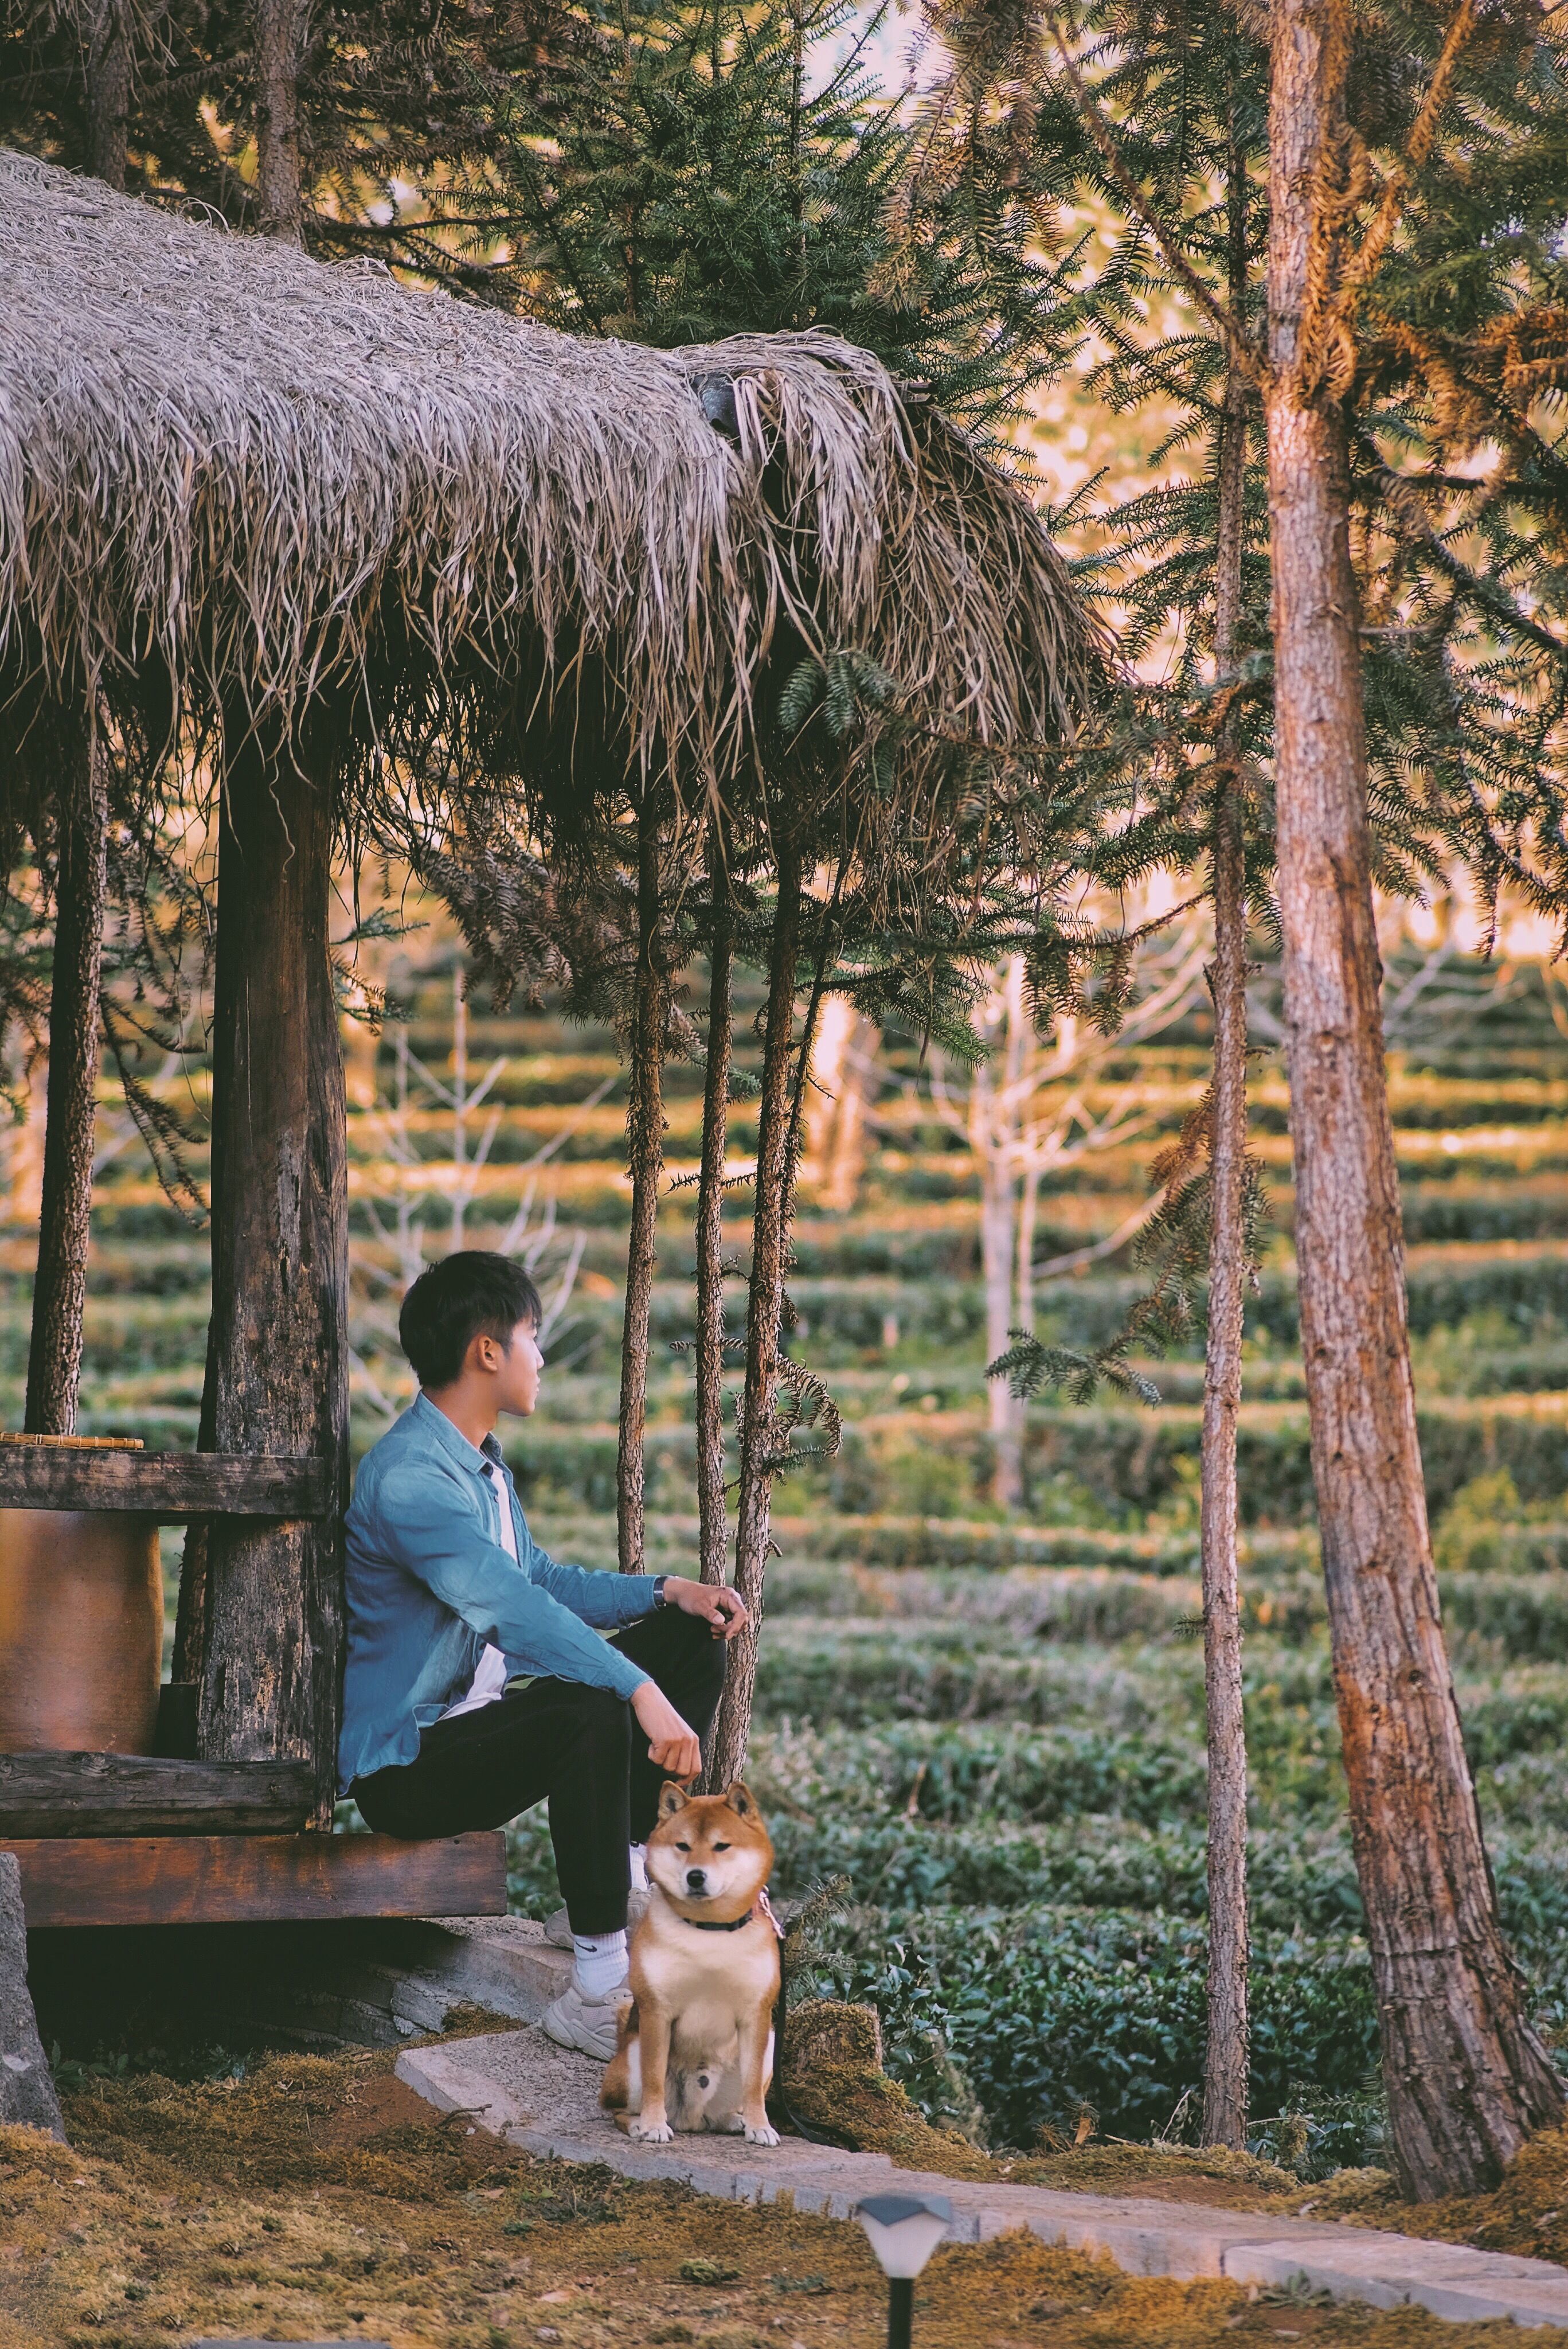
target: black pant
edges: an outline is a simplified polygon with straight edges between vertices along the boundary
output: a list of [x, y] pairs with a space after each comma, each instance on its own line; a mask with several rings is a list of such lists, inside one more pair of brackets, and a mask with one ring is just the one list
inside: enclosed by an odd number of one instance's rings
[[[416, 1760], [358, 1778], [350, 1790], [372, 1829], [415, 1840], [498, 1826], [546, 1798], [559, 1881], [573, 1931], [592, 1935], [622, 1930], [626, 1923], [629, 1841], [645, 1841], [655, 1824], [664, 1773], [655, 1767], [628, 1702], [608, 1692], [552, 1677], [536, 1681], [469, 1713], [436, 1723], [423, 1732]], [[618, 1633], [611, 1643], [648, 1673], [700, 1738], [707, 1736], [722, 1692], [726, 1650], [706, 1623], [672, 1609], [659, 1609]]]

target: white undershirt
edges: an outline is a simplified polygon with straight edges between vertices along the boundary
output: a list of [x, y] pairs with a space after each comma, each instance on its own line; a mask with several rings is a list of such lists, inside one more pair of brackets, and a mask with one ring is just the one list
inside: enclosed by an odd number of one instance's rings
[[[487, 1642], [466, 1695], [445, 1709], [439, 1718], [447, 1721], [498, 1700], [504, 1692], [509, 1672], [504, 1653]], [[485, 1477], [498, 1505], [500, 1545], [515, 1564], [520, 1564], [508, 1491], [503, 1479], [492, 1465]]]

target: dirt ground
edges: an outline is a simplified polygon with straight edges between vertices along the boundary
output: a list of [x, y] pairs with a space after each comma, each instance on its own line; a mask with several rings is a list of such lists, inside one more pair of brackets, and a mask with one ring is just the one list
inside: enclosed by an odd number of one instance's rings
[[[0, 2349], [163, 2349], [207, 2333], [299, 2340], [325, 2334], [390, 2341], [398, 2349], [592, 2349], [592, 2344], [692, 2344], [696, 2349], [871, 2349], [884, 2338], [884, 2288], [859, 2230], [777, 2209], [752, 2209], [510, 2153], [453, 2115], [441, 2118], [393, 2078], [387, 2054], [270, 2057], [243, 2080], [180, 2085], [158, 2077], [97, 2082], [67, 2100], [68, 2148], [26, 2130], [0, 2130]], [[918, 2288], [916, 2336], [928, 2349], [1195, 2349], [1232, 2334], [1261, 2342], [1314, 2336], [1315, 2349], [1465, 2349], [1498, 2339], [1498, 2326], [1449, 2327], [1415, 2310], [1386, 2314], [1271, 2297], [1251, 2302], [1233, 2285], [1123, 2278], [1111, 2267], [1019, 2237], [940, 2252]]]

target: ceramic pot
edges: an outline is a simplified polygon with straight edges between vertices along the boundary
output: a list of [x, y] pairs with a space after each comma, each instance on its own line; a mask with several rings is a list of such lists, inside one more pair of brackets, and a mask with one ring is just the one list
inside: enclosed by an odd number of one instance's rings
[[154, 1750], [163, 1632], [163, 1604], [157, 1521], [130, 1512], [0, 1509], [0, 1750], [150, 1754]]

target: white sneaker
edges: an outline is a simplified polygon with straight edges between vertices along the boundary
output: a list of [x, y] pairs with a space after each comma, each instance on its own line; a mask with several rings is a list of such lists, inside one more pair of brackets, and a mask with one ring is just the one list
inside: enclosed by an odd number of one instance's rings
[[547, 2007], [540, 2020], [540, 2028], [558, 2045], [573, 2049], [606, 2063], [615, 2054], [619, 2017], [629, 2001], [629, 1988], [625, 1981], [604, 2001], [589, 2001], [573, 1980], [559, 1997]]
[[[545, 1924], [544, 1938], [551, 1945], [567, 1950], [575, 1948], [566, 1909], [562, 1907], [551, 1915]], [[627, 1931], [632, 1932], [641, 1921], [650, 1903], [651, 1895], [647, 1890], [633, 1889], [628, 1896]]]

